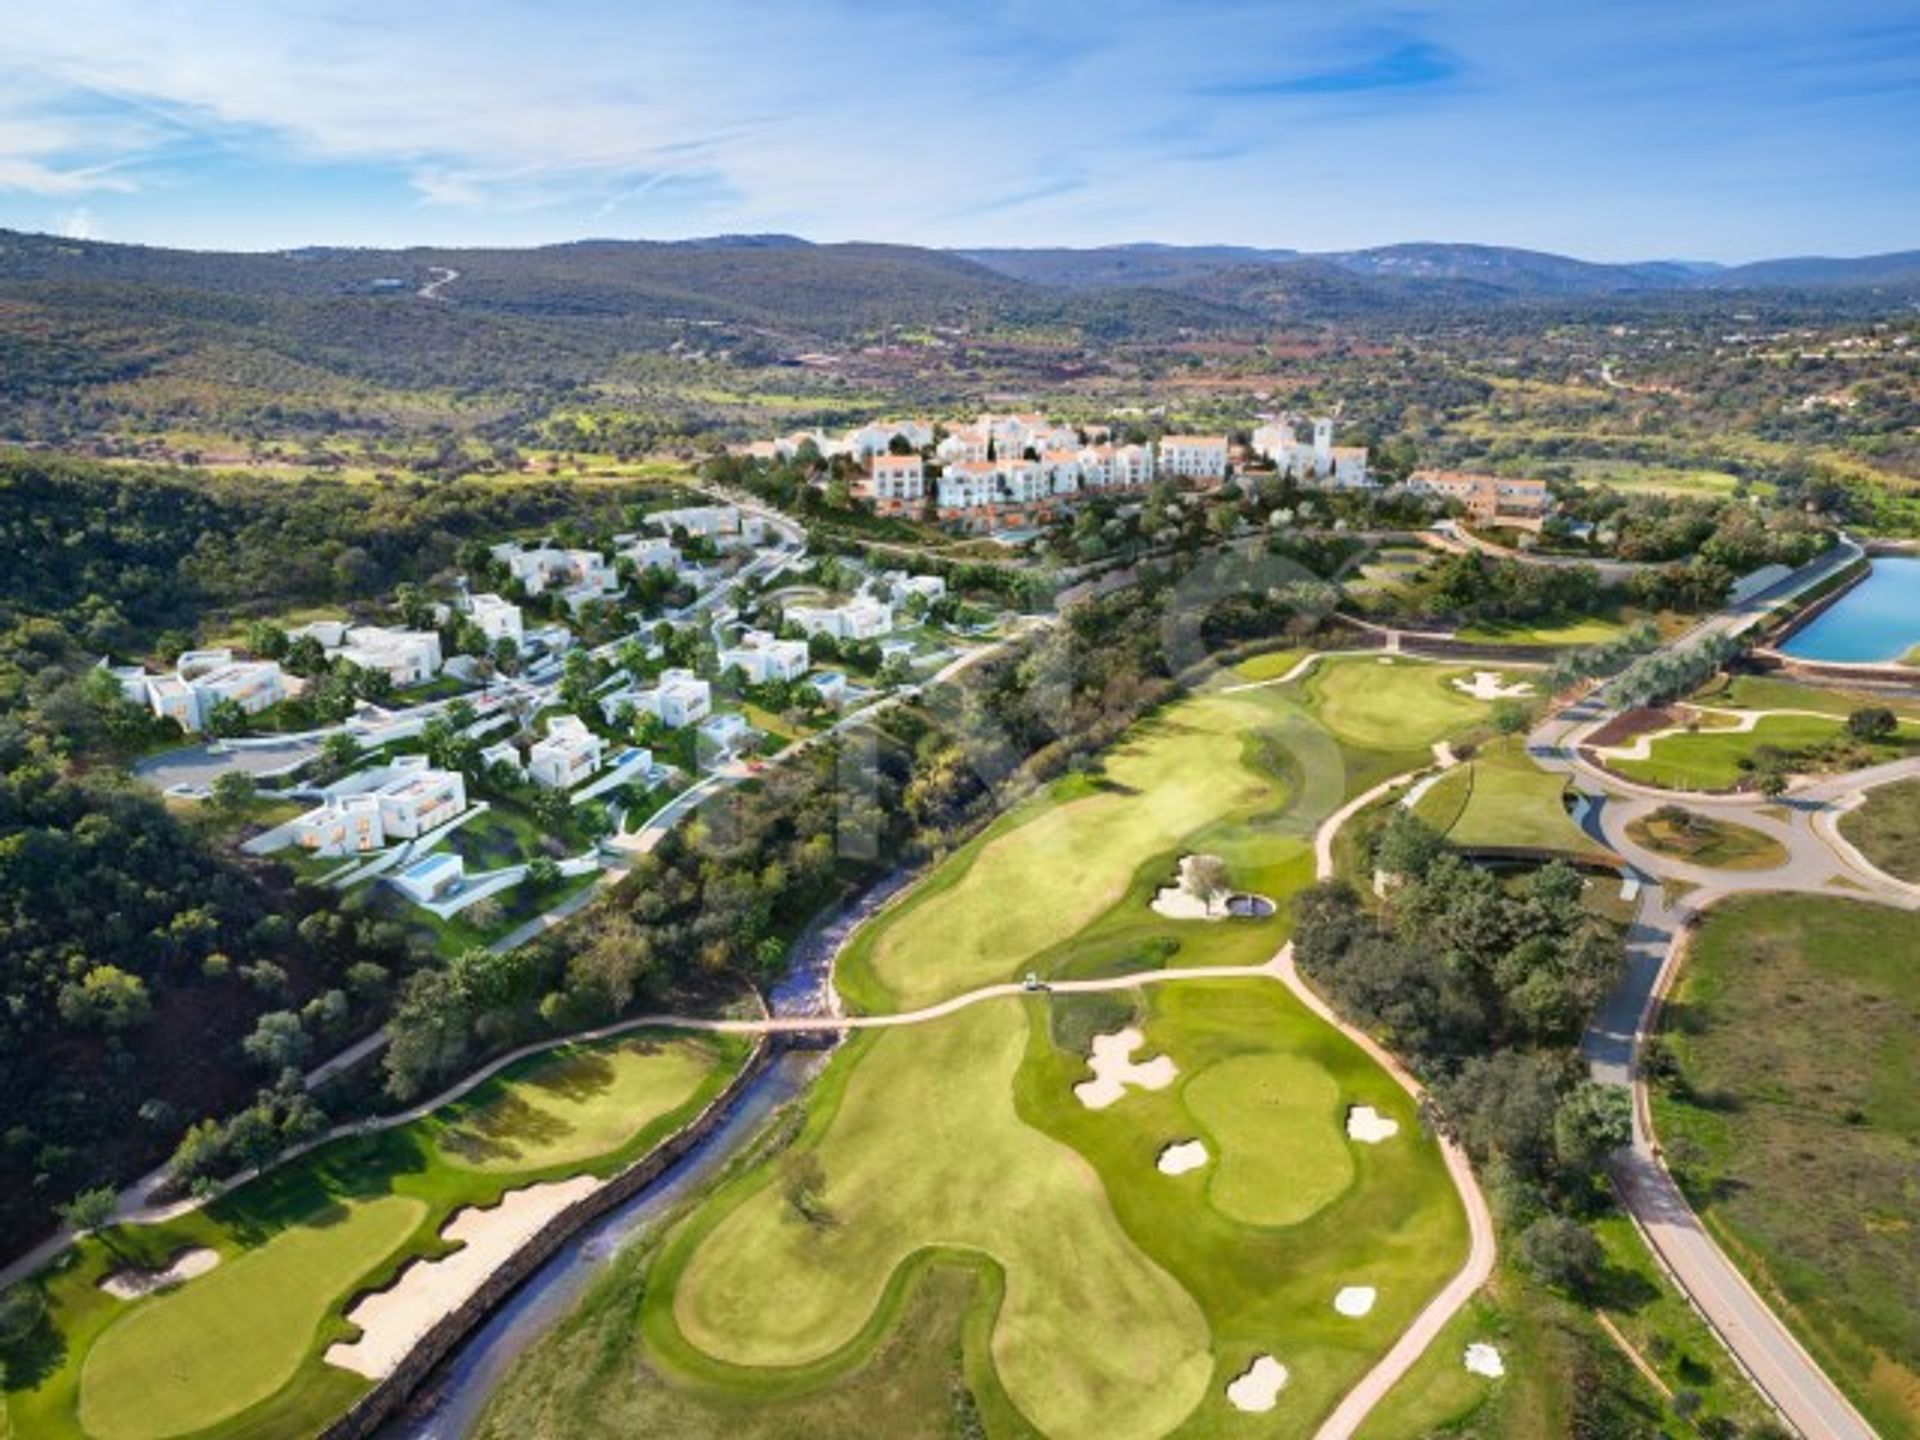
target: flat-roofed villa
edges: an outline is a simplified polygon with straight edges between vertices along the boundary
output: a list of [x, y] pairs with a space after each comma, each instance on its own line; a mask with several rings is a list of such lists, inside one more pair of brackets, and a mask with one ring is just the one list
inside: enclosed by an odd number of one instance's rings
[[546, 736], [530, 748], [527, 767], [528, 777], [536, 784], [552, 790], [567, 790], [589, 778], [600, 767], [605, 743], [574, 715], [557, 715], [550, 719]]
[[751, 684], [759, 685], [775, 681], [792, 681], [805, 674], [810, 664], [808, 645], [802, 640], [781, 640], [764, 631], [747, 631], [737, 646], [720, 652], [718, 660], [722, 669], [739, 668]]
[[494, 593], [480, 593], [472, 596], [469, 602], [469, 616], [491, 643], [508, 638], [518, 645], [524, 642], [524, 627], [522, 613], [519, 606]]
[[1538, 530], [1553, 505], [1547, 481], [1505, 477], [1481, 473], [1440, 470], [1418, 470], [1410, 476], [1406, 485], [1410, 492], [1457, 501], [1464, 507], [1468, 520], [1478, 524], [1495, 524]]

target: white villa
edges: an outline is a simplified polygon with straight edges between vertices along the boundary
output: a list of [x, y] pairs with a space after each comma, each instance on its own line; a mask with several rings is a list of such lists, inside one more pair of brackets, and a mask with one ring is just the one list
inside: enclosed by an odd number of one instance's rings
[[388, 674], [396, 686], [405, 686], [430, 680], [442, 667], [441, 640], [436, 632], [372, 626], [353, 626], [346, 630], [341, 645], [328, 651], [331, 658], [342, 659], [359, 668]]
[[635, 537], [618, 550], [618, 555], [631, 561], [636, 570], [660, 569], [670, 571], [678, 570], [681, 563], [680, 553], [669, 538], [663, 536]]
[[432, 830], [465, 811], [467, 803], [464, 779], [458, 772], [433, 768], [424, 755], [401, 756], [384, 769], [368, 772], [346, 783], [362, 787], [330, 795], [320, 805], [291, 821], [293, 844], [320, 856], [334, 856], [379, 849], [393, 839], [410, 839]]
[[1282, 416], [1256, 428], [1252, 434], [1252, 449], [1275, 465], [1280, 473], [1304, 481], [1315, 481], [1338, 488], [1361, 488], [1370, 484], [1366, 448], [1333, 446], [1333, 420], [1323, 417], [1313, 420], [1311, 443], [1299, 440], [1289, 419]]
[[552, 588], [558, 588], [570, 609], [576, 611], [584, 604], [612, 593], [617, 589], [617, 580], [612, 567], [600, 552], [586, 549], [565, 549], [544, 545], [528, 548], [510, 544], [494, 548], [494, 555], [506, 563], [510, 573], [530, 596], [540, 595]]
[[899, 570], [885, 572], [880, 578], [893, 594], [902, 598], [917, 596], [931, 603], [945, 597], [948, 590], [947, 581], [942, 576], [914, 574]]
[[558, 715], [549, 720], [546, 737], [534, 744], [529, 753], [527, 772], [533, 783], [549, 789], [567, 790], [587, 779], [600, 768], [605, 743], [574, 715]]
[[236, 661], [229, 649], [182, 652], [172, 675], [152, 676], [135, 666], [113, 670], [128, 700], [145, 704], [160, 718], [174, 720], [184, 731], [201, 731], [212, 708], [223, 701], [233, 701], [247, 714], [256, 714], [287, 696], [286, 680], [278, 664], [271, 661]]
[[482, 593], [471, 596], [468, 607], [470, 618], [491, 643], [508, 638], [518, 645], [524, 642], [523, 616], [519, 606], [494, 593]]
[[631, 705], [635, 713], [651, 715], [669, 729], [678, 729], [704, 720], [712, 711], [711, 684], [683, 667], [664, 670], [654, 684], [646, 688], [631, 688], [604, 696], [600, 702], [603, 715], [609, 723], [614, 723], [622, 704]]
[[1226, 436], [1167, 435], [1159, 441], [1157, 467], [1160, 472], [1184, 479], [1215, 483], [1223, 482], [1228, 472], [1228, 442]]
[[743, 715], [736, 712], [724, 712], [713, 715], [701, 724], [698, 731], [697, 748], [703, 759], [711, 762], [729, 758], [748, 742], [754, 733]]
[[693, 536], [714, 537], [738, 533], [741, 529], [741, 516], [737, 505], [709, 505], [688, 507], [654, 512], [646, 517], [647, 522], [669, 535], [678, 528]]
[[893, 630], [893, 608], [867, 596], [861, 596], [837, 607], [792, 606], [786, 609], [784, 617], [809, 636], [826, 635], [839, 640], [872, 640]]
[[478, 757], [480, 765], [487, 770], [503, 764], [517, 774], [524, 774], [525, 764], [518, 748], [509, 740], [502, 740], [481, 750]]
[[810, 663], [808, 645], [802, 640], [779, 640], [767, 632], [750, 630], [743, 635], [739, 645], [721, 652], [717, 660], [722, 670], [737, 667], [744, 673], [749, 683], [757, 685], [775, 681], [793, 681], [806, 673]]

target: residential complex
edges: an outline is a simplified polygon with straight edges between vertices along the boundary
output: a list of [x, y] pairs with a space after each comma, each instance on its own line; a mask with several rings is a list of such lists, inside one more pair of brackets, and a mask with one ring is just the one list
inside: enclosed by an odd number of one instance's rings
[[720, 652], [718, 662], [721, 669], [739, 668], [751, 684], [763, 684], [773, 681], [792, 681], [805, 674], [810, 662], [807, 643], [799, 640], [781, 640], [764, 631], [748, 630], [737, 646]]
[[465, 780], [459, 772], [433, 768], [423, 755], [401, 756], [390, 765], [358, 775], [334, 787], [321, 804], [290, 822], [293, 844], [319, 856], [336, 856], [377, 850], [396, 839], [411, 839], [433, 830], [466, 811]]
[[785, 618], [809, 636], [823, 635], [839, 640], [868, 640], [890, 633], [893, 627], [892, 608], [868, 596], [860, 596], [842, 605], [832, 607], [792, 606], [786, 609]]
[[1503, 477], [1486, 474], [1440, 470], [1414, 471], [1406, 485], [1411, 492], [1457, 501], [1465, 508], [1467, 519], [1476, 524], [1499, 524], [1524, 529], [1538, 529], [1553, 506], [1546, 481]]
[[1257, 427], [1252, 434], [1252, 450], [1273, 464], [1280, 473], [1304, 482], [1328, 485], [1338, 488], [1361, 488], [1370, 485], [1366, 447], [1346, 447], [1333, 445], [1333, 419], [1324, 417], [1313, 420], [1311, 441], [1302, 441], [1296, 436], [1292, 422], [1284, 416]]
[[520, 646], [524, 641], [523, 617], [520, 607], [496, 594], [484, 593], [471, 596], [468, 607], [471, 620], [492, 643], [507, 639]]
[[1159, 443], [1157, 464], [1161, 473], [1184, 479], [1215, 483], [1223, 482], [1228, 472], [1228, 442], [1225, 436], [1166, 435]]

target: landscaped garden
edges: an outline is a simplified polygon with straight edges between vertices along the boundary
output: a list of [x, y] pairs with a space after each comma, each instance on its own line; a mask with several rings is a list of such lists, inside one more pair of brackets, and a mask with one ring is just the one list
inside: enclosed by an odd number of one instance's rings
[[1610, 852], [1575, 824], [1566, 806], [1567, 777], [1544, 771], [1529, 758], [1520, 737], [1509, 737], [1481, 746], [1468, 761], [1439, 778], [1418, 801], [1415, 813], [1442, 832], [1448, 842], [1463, 849], [1520, 848], [1554, 852], [1580, 859], [1605, 859]]
[[1734, 870], [1768, 870], [1787, 864], [1788, 852], [1780, 841], [1758, 829], [1688, 810], [1678, 805], [1663, 805], [1658, 811], [1629, 823], [1626, 833], [1633, 842], [1657, 854], [1700, 868]]
[[1699, 933], [1666, 1014], [1664, 1034], [1654, 1056], [1655, 1121], [1667, 1161], [1717, 1237], [1882, 1435], [1920, 1436], [1920, 1252], [1914, 1245], [1914, 1156], [1920, 1144], [1920, 1076], [1912, 1037], [1920, 1010], [1920, 915], [1842, 898], [1747, 896], [1715, 907]]
[[[183, 1216], [155, 1225], [117, 1227], [81, 1243], [33, 1284], [44, 1294], [48, 1312], [40, 1335], [7, 1366], [5, 1412], [15, 1435], [145, 1440], [183, 1434], [230, 1436], [312, 1433], [342, 1411], [369, 1383], [366, 1376], [325, 1359], [329, 1346], [356, 1338], [347, 1316], [356, 1295], [388, 1286], [415, 1260], [448, 1252], [441, 1230], [459, 1213], [472, 1220], [532, 1186], [579, 1176], [606, 1176], [638, 1157], [697, 1113], [746, 1059], [744, 1041], [643, 1034], [596, 1045], [563, 1047], [517, 1063], [424, 1119], [376, 1134], [332, 1141]], [[101, 1287], [117, 1276], [140, 1291], [125, 1299]], [[360, 1337], [390, 1349], [394, 1335]]]

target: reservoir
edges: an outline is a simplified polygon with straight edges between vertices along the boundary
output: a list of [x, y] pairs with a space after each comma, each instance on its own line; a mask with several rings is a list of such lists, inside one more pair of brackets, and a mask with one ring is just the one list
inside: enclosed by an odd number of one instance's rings
[[1920, 647], [1920, 558], [1881, 558], [1874, 559], [1870, 574], [1819, 616], [1793, 633], [1779, 648], [1785, 655], [1804, 660], [1833, 663], [1897, 663]]

